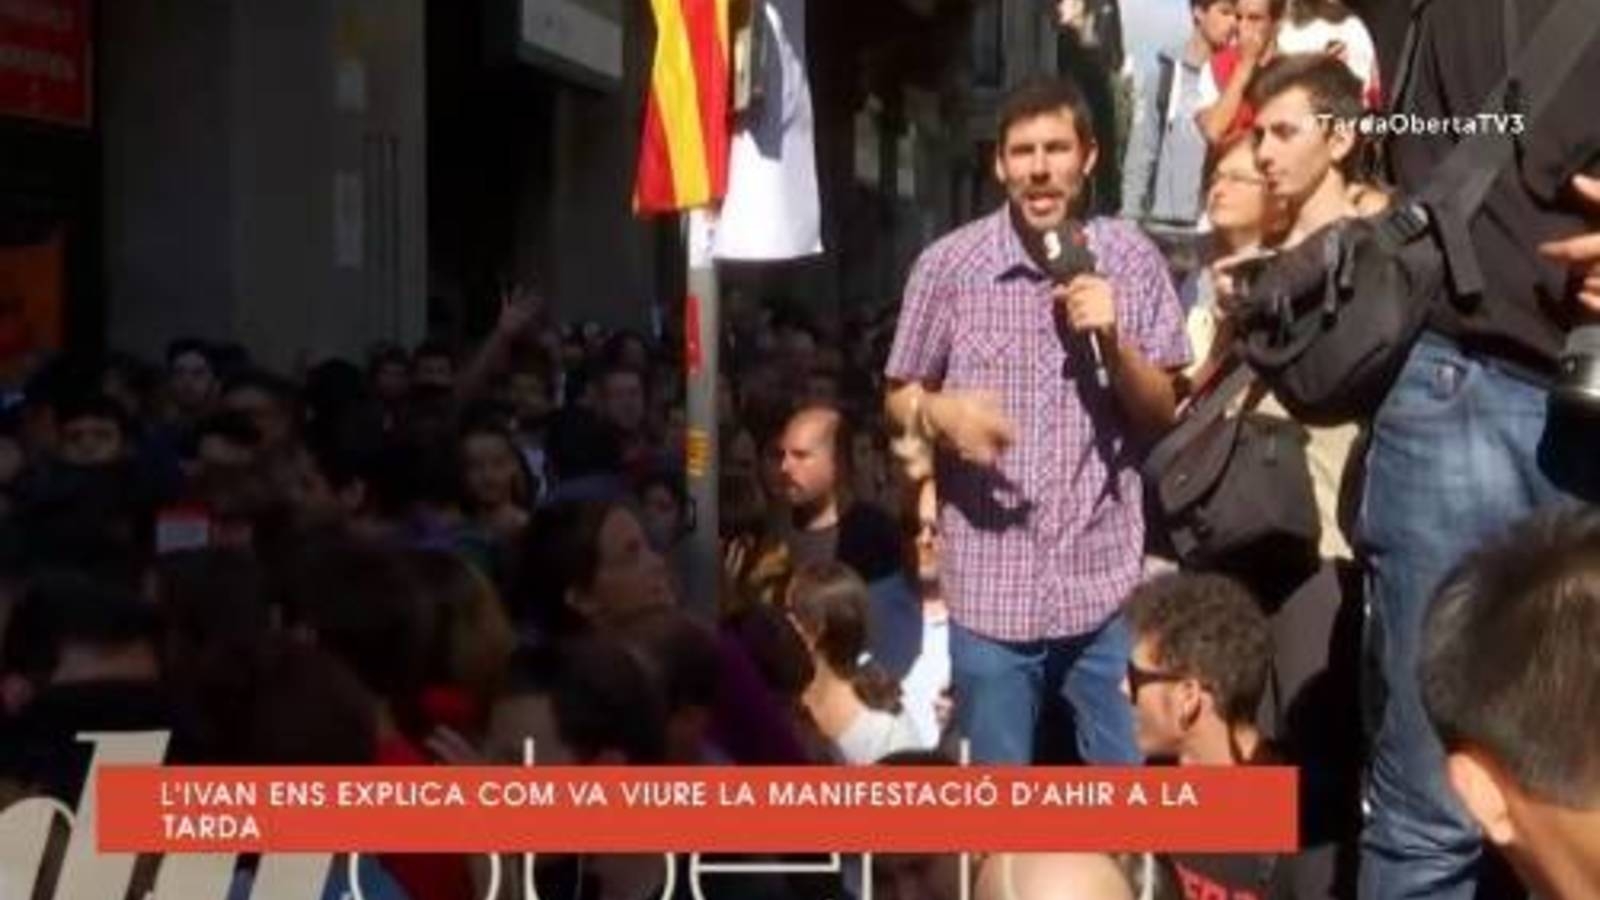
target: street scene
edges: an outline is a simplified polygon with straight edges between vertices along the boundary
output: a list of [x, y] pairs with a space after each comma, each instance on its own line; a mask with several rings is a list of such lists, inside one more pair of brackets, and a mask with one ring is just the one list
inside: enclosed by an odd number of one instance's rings
[[[954, 900], [1596, 900], [1600, 892], [1600, 274], [1600, 0], [15, 0], [0, 3], [0, 900], [226, 898]], [[293, 877], [269, 854], [243, 854], [203, 879], [86, 845], [96, 769], [117, 755], [173, 766], [605, 767], [1292, 767], [1297, 850], [891, 853], [807, 869], [803, 855], [737, 856], [772, 870], [709, 881], [687, 855], [340, 853]], [[1112, 781], [1061, 783], [1062, 805], [1110, 805]], [[930, 830], [965, 832], [962, 813], [929, 808]], [[667, 806], [706, 788], [680, 781], [653, 786]]]

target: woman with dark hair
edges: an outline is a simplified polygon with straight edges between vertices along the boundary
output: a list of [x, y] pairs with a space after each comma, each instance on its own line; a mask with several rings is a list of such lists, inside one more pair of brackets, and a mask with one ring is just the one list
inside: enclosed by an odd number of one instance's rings
[[839, 563], [818, 563], [801, 567], [796, 573], [787, 596], [789, 616], [811, 653], [815, 673], [802, 698], [818, 729], [829, 739], [839, 757], [848, 764], [871, 764], [894, 752], [921, 747], [916, 730], [901, 708], [899, 685], [887, 676], [868, 654], [869, 597], [866, 584], [848, 567]]
[[675, 601], [666, 563], [652, 546], [636, 514], [620, 500], [563, 502], [537, 510], [522, 539], [517, 576], [509, 597], [514, 620], [537, 640], [552, 640], [603, 625], [643, 608], [672, 606]]
[[538, 488], [515, 440], [507, 428], [485, 418], [466, 426], [460, 434], [457, 446], [463, 505], [471, 523], [498, 541], [513, 541], [529, 523], [528, 509]]
[[[664, 561], [653, 549], [637, 517], [628, 506], [616, 501], [586, 501], [560, 504], [539, 509], [523, 539], [517, 577], [508, 597], [514, 619], [530, 644], [549, 647], [588, 634], [614, 632], [639, 616], [676, 606], [677, 598]], [[763, 681], [760, 673], [734, 634], [717, 634], [718, 693], [710, 728], [711, 739], [734, 759], [744, 764], [787, 764], [807, 759], [780, 706]]]
[[642, 522], [653, 544], [659, 552], [668, 553], [674, 550], [689, 533], [691, 522], [689, 510], [689, 499], [682, 474], [668, 469], [657, 469], [646, 474], [636, 482], [635, 491], [641, 512]]

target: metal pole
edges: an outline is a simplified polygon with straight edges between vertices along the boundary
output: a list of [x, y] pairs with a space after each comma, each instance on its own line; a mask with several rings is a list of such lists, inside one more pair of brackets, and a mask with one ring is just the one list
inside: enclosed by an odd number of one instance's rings
[[696, 209], [687, 213], [687, 294], [684, 307], [685, 371], [688, 421], [686, 455], [687, 488], [695, 515], [688, 542], [689, 560], [684, 607], [694, 614], [716, 617], [722, 566], [719, 533], [719, 449], [717, 407], [720, 320], [719, 293], [712, 248], [714, 221], [710, 211]]

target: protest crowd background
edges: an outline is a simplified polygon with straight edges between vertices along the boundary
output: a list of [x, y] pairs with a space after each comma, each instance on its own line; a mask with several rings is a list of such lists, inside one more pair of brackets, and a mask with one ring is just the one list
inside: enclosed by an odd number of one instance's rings
[[[1592, 235], [1600, 221], [1600, 142], [1593, 110], [1564, 90], [1522, 142], [1551, 189], [1509, 177], [1492, 190], [1477, 244], [1495, 300], [1430, 327], [1375, 420], [1300, 423], [1264, 384], [1239, 401], [1303, 443], [1313, 541], [1294, 552], [1189, 566], [1139, 465], [1153, 444], [1235, 366], [1233, 305], [1246, 288], [1231, 262], [1271, 249], [1288, 252], [1334, 222], [1382, 214], [1444, 156], [1419, 137], [1378, 149], [1351, 132], [1309, 128], [1319, 112], [1348, 120], [1391, 103], [1386, 32], [1332, 0], [1194, 0], [1188, 40], [1161, 52], [1140, 90], [1116, 101], [1103, 61], [1081, 46], [1073, 79], [1033, 79], [1012, 91], [997, 125], [996, 166], [1010, 205], [927, 248], [897, 296], [841, 312], [741, 291], [725, 296], [716, 402], [721, 566], [714, 595], [689, 596], [695, 509], [685, 488], [687, 409], [681, 322], [652, 334], [554, 318], [535, 287], [507, 286], [490, 332], [462, 347], [435, 340], [274, 372], [225, 335], [174, 336], [161, 359], [62, 350], [31, 368], [0, 423], [0, 807], [39, 793], [75, 805], [89, 761], [81, 731], [170, 730], [170, 764], [518, 764], [531, 737], [541, 764], [864, 765], [1045, 764], [1298, 765], [1303, 851], [1262, 856], [1003, 854], [975, 861], [976, 897], [1447, 897], [1600, 897], [1600, 521], [1594, 423], [1566, 428], [1525, 372], [1552, 369], [1565, 329], [1600, 304]], [[1471, 114], [1500, 73], [1500, 4], [1482, 0], [1482, 16], [1427, 6], [1410, 108], [1424, 115]], [[1008, 265], [1013, 224], [1078, 204], [1091, 177], [1074, 165], [1098, 142], [1098, 206], [1083, 211], [1106, 296], [983, 275]], [[366, 897], [460, 900], [484, 895], [482, 865], [467, 857], [391, 855], [362, 862]], [[659, 858], [541, 858], [540, 896], [624, 899], [659, 895]], [[954, 858], [888, 855], [875, 860], [873, 897], [924, 900], [960, 897]], [[865, 897], [862, 872], [769, 877], [724, 884], [714, 897]], [[1073, 332], [1098, 330], [1112, 340], [1108, 394], [1081, 371]], [[1065, 309], [1066, 330], [955, 299], [959, 292]], [[1086, 9], [1060, 3], [1063, 41], [1081, 41]], [[1600, 78], [1600, 46], [1591, 41], [1569, 82]], [[1523, 36], [1561, 0], [1521, 4]], [[1590, 241], [1540, 252], [1538, 244], [1585, 233]], [[234, 881], [241, 898], [253, 879], [247, 860]]]

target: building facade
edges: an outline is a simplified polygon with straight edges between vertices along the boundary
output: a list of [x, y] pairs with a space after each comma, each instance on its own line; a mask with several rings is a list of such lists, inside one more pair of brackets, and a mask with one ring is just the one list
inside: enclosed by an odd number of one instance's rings
[[[53, 316], [24, 324], [44, 343], [101, 344], [153, 356], [180, 334], [244, 343], [267, 364], [288, 370], [330, 355], [358, 355], [378, 340], [412, 344], [433, 333], [466, 344], [493, 319], [502, 287], [519, 281], [540, 291], [560, 318], [645, 328], [677, 316], [683, 273], [681, 233], [675, 220], [641, 221], [632, 216], [631, 193], [653, 38], [648, 4], [626, 0], [20, 0], [0, 10], [44, 29], [25, 52], [0, 53], [0, 251], [46, 248], [58, 298]], [[933, 237], [999, 201], [990, 170], [994, 107], [1007, 85], [1054, 63], [1055, 35], [1043, 0], [876, 0], [863, 4], [812, 2], [808, 11], [825, 254], [812, 260], [724, 270], [732, 292], [799, 304], [826, 313], [895, 303], [910, 261]], [[19, 307], [0, 256], [0, 358], [8, 351], [5, 309]], [[7, 60], [35, 61], [34, 83], [8, 94]], [[10, 268], [29, 272], [37, 253]]]

